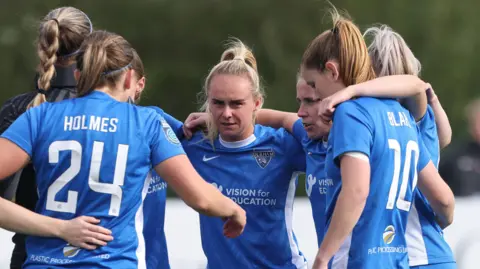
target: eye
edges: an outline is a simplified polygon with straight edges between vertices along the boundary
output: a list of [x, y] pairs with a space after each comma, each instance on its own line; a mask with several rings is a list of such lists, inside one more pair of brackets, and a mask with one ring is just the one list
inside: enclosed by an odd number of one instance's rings
[[223, 101], [217, 100], [212, 100], [214, 105], [222, 105], [225, 103]]
[[243, 102], [239, 101], [235, 102], [232, 102], [232, 106], [235, 107], [241, 107], [243, 104]]
[[314, 100], [310, 98], [306, 98], [305, 100], [304, 98], [304, 102], [307, 104], [311, 104], [314, 103]]
[[315, 88], [315, 82], [310, 81], [305, 83], [308, 83], [306, 84], [313, 88]]

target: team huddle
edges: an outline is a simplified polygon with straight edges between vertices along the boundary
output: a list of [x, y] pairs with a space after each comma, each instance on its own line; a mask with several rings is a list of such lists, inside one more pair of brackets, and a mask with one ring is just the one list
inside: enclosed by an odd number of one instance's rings
[[[452, 134], [449, 121], [431, 86], [418, 77], [422, 67], [401, 36], [386, 26], [369, 28], [363, 35], [355, 24], [332, 9], [333, 26], [310, 41], [303, 54], [296, 80], [297, 114], [263, 108], [264, 94], [253, 53], [241, 40], [232, 39], [218, 63], [210, 70], [200, 94], [203, 104], [200, 112], [193, 112], [183, 123], [156, 106], [144, 107], [138, 104], [146, 83], [143, 63], [137, 52], [121, 35], [94, 29], [88, 16], [76, 8], [64, 7], [51, 10], [40, 23], [37, 49], [40, 62], [34, 91], [14, 97], [1, 108], [0, 177], [8, 186], [0, 199], [0, 227], [16, 232], [10, 268], [170, 268], [164, 226], [167, 185], [189, 206], [199, 212], [202, 247], [210, 269], [256, 268], [335, 269], [413, 268], [452, 269], [457, 267], [451, 250], [443, 237], [443, 229], [453, 222], [454, 194], [437, 172], [440, 150], [448, 145]], [[299, 174], [305, 174], [305, 186], [311, 205], [319, 251], [312, 265], [308, 265], [292, 227], [295, 192]]]

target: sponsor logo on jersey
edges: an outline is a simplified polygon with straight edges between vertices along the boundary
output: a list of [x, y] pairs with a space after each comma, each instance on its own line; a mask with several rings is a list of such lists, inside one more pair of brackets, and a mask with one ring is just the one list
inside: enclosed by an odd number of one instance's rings
[[149, 194], [164, 190], [166, 190], [166, 189], [168, 185], [162, 178], [157, 175], [152, 175], [151, 178], [148, 189], [147, 193]]
[[321, 195], [325, 195], [327, 194], [327, 190], [328, 188], [333, 186], [333, 180], [329, 178], [318, 179], [314, 176], [312, 174], [308, 174], [306, 178], [306, 192], [309, 198], [312, 195], [312, 191], [316, 191], [316, 187], [314, 190], [315, 183], [316, 185], [318, 181], [318, 190]]
[[74, 257], [79, 253], [80, 249], [79, 247], [76, 247], [69, 244], [67, 244], [63, 249], [64, 258], [65, 257], [71, 258]]
[[383, 241], [387, 244], [393, 243], [392, 242], [395, 236], [395, 229], [393, 225], [390, 225], [386, 227], [383, 233]]
[[221, 185], [214, 182], [210, 183], [226, 196], [230, 198], [233, 201], [240, 205], [266, 206], [276, 206], [276, 199], [271, 197], [271, 193], [267, 191], [261, 189], [245, 188], [231, 188], [225, 187], [225, 188]]
[[222, 186], [217, 184], [218, 183], [212, 182], [214, 183], [210, 183], [221, 192], [223, 191], [223, 187]]
[[252, 154], [255, 159], [257, 163], [261, 168], [265, 168], [270, 162], [274, 156], [275, 154], [273, 150], [272, 149], [266, 150], [256, 150], [254, 149]]

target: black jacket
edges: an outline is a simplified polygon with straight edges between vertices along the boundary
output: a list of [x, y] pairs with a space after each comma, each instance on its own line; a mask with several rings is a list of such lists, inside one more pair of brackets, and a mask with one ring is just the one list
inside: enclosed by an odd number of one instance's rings
[[[35, 211], [35, 207], [38, 199], [36, 184], [35, 171], [31, 163], [13, 175], [4, 180], [0, 181], [0, 196], [9, 200], [13, 200], [18, 204], [30, 210]], [[75, 65], [67, 67], [56, 67], [56, 74], [51, 83], [51, 88], [47, 91], [46, 98], [49, 103], [71, 98], [76, 96], [76, 83], [73, 73]], [[26, 111], [29, 104], [35, 97], [37, 93], [36, 83], [37, 77], [35, 79], [35, 91], [19, 95], [7, 100], [0, 110], [0, 134], [4, 132], [16, 119]], [[15, 244], [15, 248], [12, 254], [11, 268], [21, 268], [26, 256], [25, 251], [25, 235], [20, 234], [16, 234], [12, 240]]]

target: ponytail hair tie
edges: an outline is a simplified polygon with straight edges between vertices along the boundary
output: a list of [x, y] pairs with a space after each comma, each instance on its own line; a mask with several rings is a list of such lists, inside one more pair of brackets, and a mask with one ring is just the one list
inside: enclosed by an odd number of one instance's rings
[[36, 91], [37, 89], [37, 93], [45, 95], [47, 94], [47, 91], [43, 89], [37, 88]]
[[60, 25], [59, 21], [55, 18], [53, 18], [49, 20], [55, 21], [58, 26], [60, 26]]

